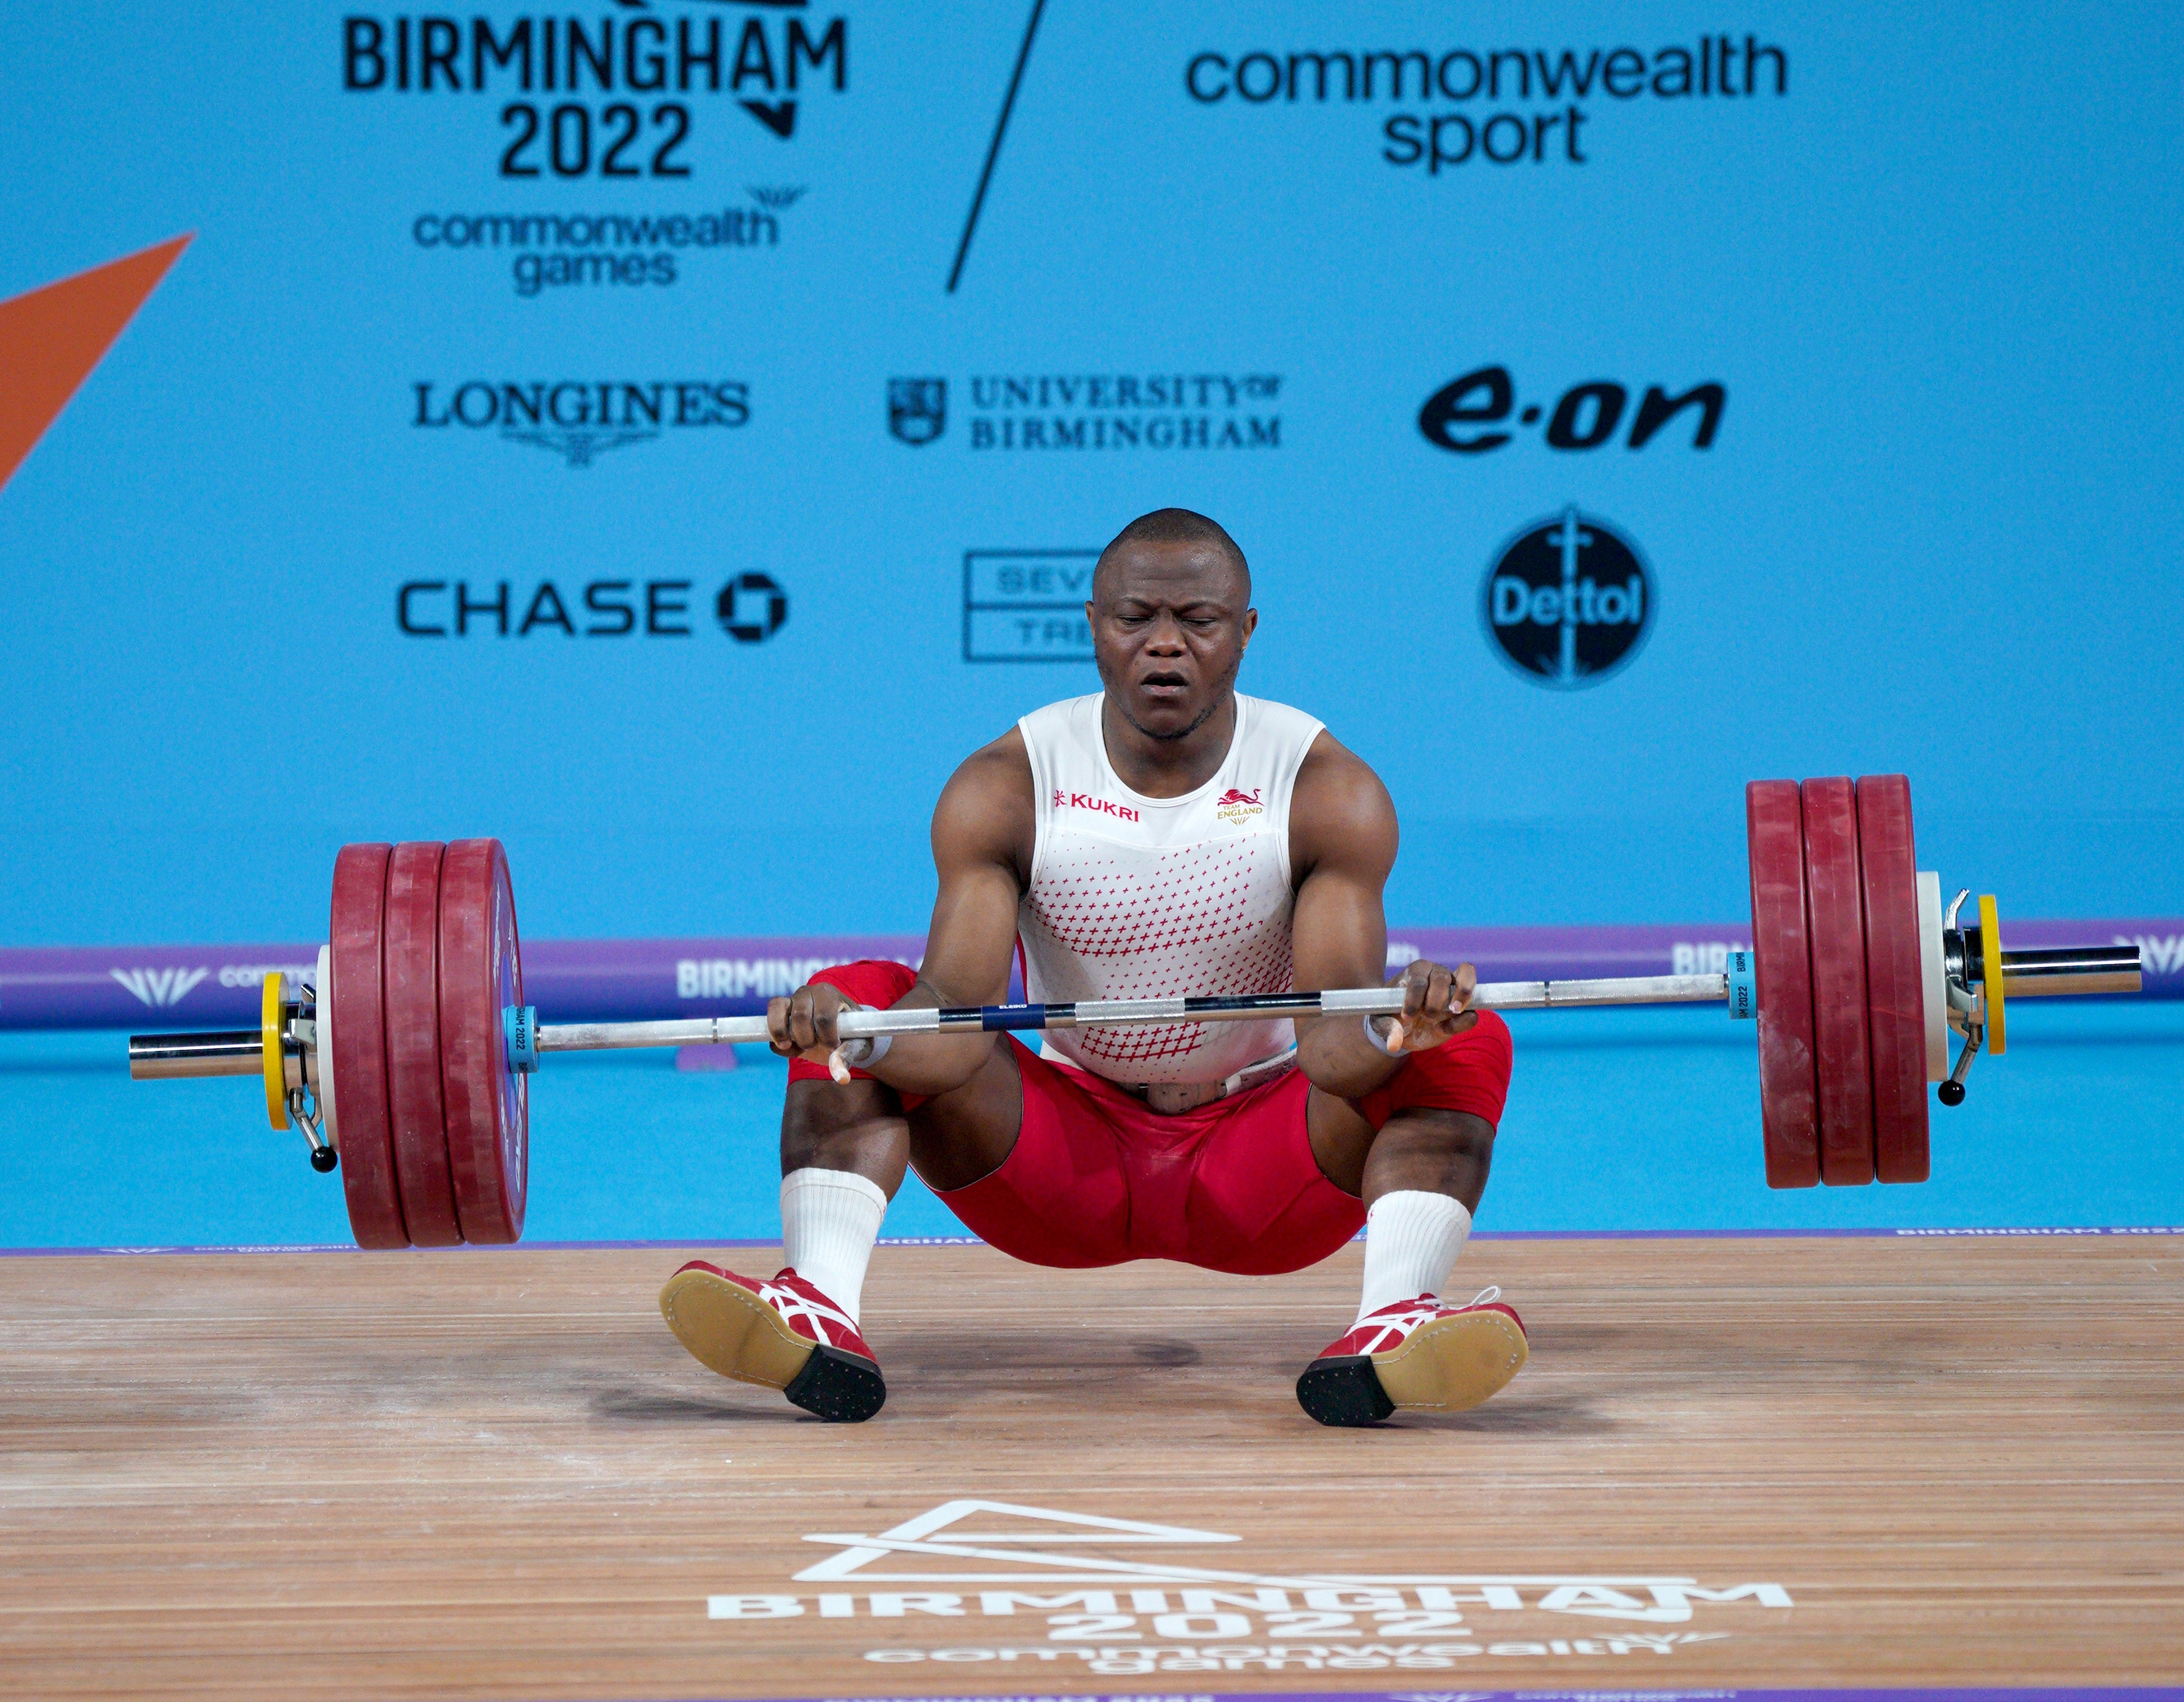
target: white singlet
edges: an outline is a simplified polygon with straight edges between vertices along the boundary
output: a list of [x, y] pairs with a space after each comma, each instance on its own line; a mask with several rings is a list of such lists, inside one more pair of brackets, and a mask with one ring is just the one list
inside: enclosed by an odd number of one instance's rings
[[[1289, 990], [1293, 972], [1289, 819], [1294, 779], [1322, 724], [1293, 708], [1238, 694], [1233, 743], [1215, 776], [1188, 795], [1168, 798], [1145, 798], [1122, 784], [1107, 758], [1101, 726], [1102, 693], [1053, 704], [1019, 720], [1036, 787], [1036, 835], [1029, 886], [1020, 904], [1018, 936], [1025, 961], [1027, 998], [1034, 1003], [1145, 997], [1265, 993]], [[1293, 1024], [1281, 1021], [1053, 1031], [1044, 1036], [1042, 1051], [1124, 1084], [1215, 1083], [1294, 1046]]]

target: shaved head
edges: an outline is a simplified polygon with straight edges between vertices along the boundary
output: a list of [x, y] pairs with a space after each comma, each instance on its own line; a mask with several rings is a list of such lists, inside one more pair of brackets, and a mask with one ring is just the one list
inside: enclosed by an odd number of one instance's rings
[[[1190, 739], [1212, 726], [1224, 743], [1233, 725], [1233, 681], [1256, 625], [1249, 570], [1241, 552], [1224, 529], [1204, 514], [1170, 507], [1140, 516], [1123, 529], [1100, 556], [1085, 612], [1109, 712], [1150, 748]], [[1108, 720], [1108, 734], [1117, 737], [1117, 721]]]
[[1105, 548], [1095, 568], [1092, 598], [1096, 602], [1117, 558], [1139, 545], [1196, 546], [1198, 553], [1216, 555], [1231, 569], [1240, 581], [1238, 607], [1248, 606], [1251, 598], [1251, 574], [1245, 556], [1230, 535], [1215, 520], [1191, 510], [1171, 507], [1151, 511], [1129, 522]]

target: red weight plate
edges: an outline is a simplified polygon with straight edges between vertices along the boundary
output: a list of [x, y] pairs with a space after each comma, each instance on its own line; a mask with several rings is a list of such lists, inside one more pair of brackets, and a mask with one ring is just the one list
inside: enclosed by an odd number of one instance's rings
[[1798, 787], [1793, 781], [1752, 781], [1746, 788], [1763, 1121], [1767, 1182], [1774, 1188], [1817, 1185], [1820, 1175], [1803, 837]]
[[497, 839], [470, 839], [449, 843], [442, 868], [439, 899], [440, 1043], [448, 1143], [457, 1209], [465, 1239], [473, 1243], [510, 1243], [519, 1238], [523, 1221], [527, 1163], [527, 1079], [508, 1063], [502, 1012], [523, 1002], [512, 887], [504, 848]]
[[401, 1209], [390, 1125], [382, 999], [382, 941], [386, 880], [391, 848], [384, 844], [352, 844], [339, 851], [334, 875], [330, 929], [331, 976], [326, 1015], [330, 1028], [332, 1095], [341, 1174], [352, 1231], [359, 1246], [379, 1250], [410, 1245]]
[[1855, 785], [1862, 878], [1876, 1175], [1882, 1182], [1924, 1182], [1930, 1174], [1924, 998], [1915, 859], [1908, 781], [1903, 775], [1862, 776]]
[[396, 846], [390, 859], [385, 935], [386, 1023], [393, 1135], [404, 1219], [414, 1243], [421, 1247], [455, 1245], [462, 1239], [454, 1196], [444, 1119], [438, 1022], [437, 913], [443, 847], [434, 843], [408, 843]]
[[1810, 928], [1815, 1062], [1819, 1104], [1821, 1177], [1830, 1186], [1868, 1184], [1875, 1177], [1875, 1138], [1862, 891], [1854, 787], [1848, 778], [1807, 779], [1800, 787], [1805, 833], [1808, 914]]

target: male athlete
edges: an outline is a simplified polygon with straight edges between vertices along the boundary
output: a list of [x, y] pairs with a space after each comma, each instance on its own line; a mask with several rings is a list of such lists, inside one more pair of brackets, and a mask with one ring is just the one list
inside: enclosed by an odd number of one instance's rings
[[967, 759], [944, 787], [931, 829], [939, 888], [922, 969], [867, 961], [827, 970], [768, 1010], [773, 1049], [793, 1059], [781, 1136], [785, 1268], [768, 1282], [694, 1260], [671, 1277], [660, 1300], [671, 1329], [700, 1362], [834, 1421], [870, 1418], [886, 1393], [876, 1358], [858, 1332], [861, 1290], [886, 1205], [910, 1165], [980, 1238], [1023, 1261], [1071, 1268], [1159, 1257], [1233, 1273], [1284, 1273], [1312, 1265], [1368, 1228], [1357, 1319], [1299, 1378], [1299, 1401], [1322, 1424], [1367, 1425], [1401, 1409], [1462, 1410], [1486, 1399], [1518, 1371], [1528, 1351], [1521, 1321], [1490, 1290], [1467, 1306], [1439, 1299], [1481, 1195], [1511, 1069], [1508, 1030], [1496, 1015], [1468, 1010], [1474, 968], [1409, 964], [1401, 1015], [1056, 1031], [1034, 1050], [995, 1032], [902, 1037], [837, 1047], [841, 1010], [1004, 1004], [1018, 952], [1029, 1001], [1261, 993], [1378, 984], [1385, 966], [1383, 887], [1398, 849], [1393, 803], [1374, 773], [1306, 715], [1234, 690], [1256, 620], [1245, 557], [1221, 526], [1174, 508], [1133, 520], [1100, 556], [1087, 609], [1103, 693], [1048, 705]]

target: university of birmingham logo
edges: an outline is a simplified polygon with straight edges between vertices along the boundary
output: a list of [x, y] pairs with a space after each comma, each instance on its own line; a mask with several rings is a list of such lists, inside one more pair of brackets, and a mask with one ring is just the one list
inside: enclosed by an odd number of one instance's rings
[[888, 387], [889, 427], [892, 435], [903, 442], [915, 446], [928, 443], [944, 434], [946, 420], [946, 381], [944, 377], [889, 379]]

